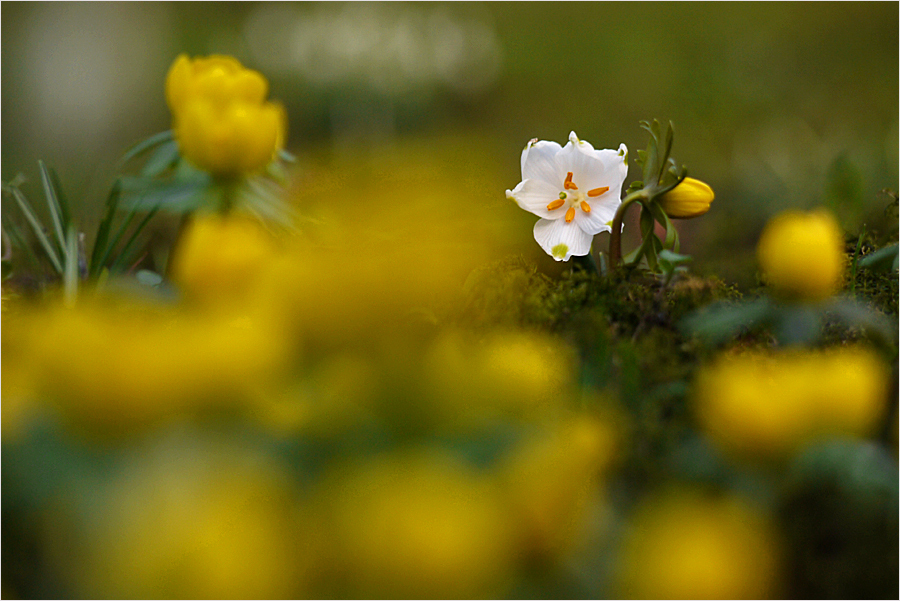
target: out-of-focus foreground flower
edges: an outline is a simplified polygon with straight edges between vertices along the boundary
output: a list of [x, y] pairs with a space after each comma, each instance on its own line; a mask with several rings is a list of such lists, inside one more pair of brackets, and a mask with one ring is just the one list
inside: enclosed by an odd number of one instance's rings
[[829, 436], [866, 436], [871, 434], [887, 410], [888, 373], [879, 356], [865, 348], [848, 347], [816, 351], [751, 352], [724, 356], [702, 370], [696, 381], [695, 408], [699, 421], [715, 442], [726, 450], [742, 455], [773, 458], [782, 457], [808, 443]]
[[173, 63], [166, 78], [166, 97], [173, 116], [173, 130], [182, 156], [199, 168], [221, 178], [232, 178], [258, 171], [270, 163], [284, 144], [286, 133], [286, 116], [280, 104], [266, 101], [268, 82], [260, 73], [244, 68], [235, 58], [220, 55], [191, 59], [183, 53]]
[[791, 301], [814, 302], [823, 300], [834, 294], [840, 287], [845, 267], [843, 233], [830, 213], [821, 209], [810, 213], [788, 211], [778, 215], [769, 222], [762, 233], [758, 244], [757, 253], [763, 280], [771, 286], [775, 295]]
[[706, 495], [699, 491], [683, 490], [669, 490], [646, 499], [634, 514], [622, 547], [618, 576], [621, 597], [637, 599], [756, 599], [777, 597], [780, 583], [780, 548], [773, 524], [767, 517], [737, 497]]
[[589, 254], [594, 234], [611, 230], [611, 224], [621, 200], [621, 188], [627, 174], [627, 148], [622, 143], [618, 150], [595, 150], [591, 144], [579, 138], [571, 131], [567, 145], [563, 148], [556, 142], [531, 140], [523, 151], [521, 159], [522, 181], [512, 190], [507, 190], [506, 195], [524, 209], [540, 217], [534, 228], [535, 239], [544, 251], [558, 261], [568, 260], [572, 255], [581, 256]]
[[662, 196], [658, 202], [665, 212], [670, 218], [687, 219], [698, 217], [707, 213], [714, 198], [714, 193], [710, 186], [704, 182], [693, 178], [687, 177], [673, 189]]

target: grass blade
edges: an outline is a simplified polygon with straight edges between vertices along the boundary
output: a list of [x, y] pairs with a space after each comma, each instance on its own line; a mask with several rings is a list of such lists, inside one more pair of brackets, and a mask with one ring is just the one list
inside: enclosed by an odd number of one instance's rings
[[114, 183], [107, 198], [105, 214], [99, 225], [95, 239], [90, 260], [89, 271], [89, 276], [94, 277], [98, 275], [102, 266], [101, 258], [106, 250], [106, 246], [109, 238], [109, 233], [114, 219], [117, 212], [121, 195], [121, 182], [118, 178]]
[[68, 200], [64, 192], [59, 176], [54, 168], [50, 167], [48, 169], [50, 180], [53, 185], [60, 207], [63, 224], [67, 224], [71, 223], [71, 212], [70, 212]]
[[27, 200], [18, 188], [3, 183], [2, 187], [3, 191], [13, 196], [32, 228], [36, 236], [46, 252], [48, 257], [58, 274], [62, 275], [63, 271], [63, 267], [57, 254], [49, 240], [45, 234], [43, 228]]
[[64, 272], [63, 277], [65, 302], [69, 305], [73, 304], [77, 296], [78, 286], [78, 260], [77, 233], [75, 227], [70, 224], [68, 228], [66, 240], [66, 255]]
[[112, 252], [119, 243], [126, 230], [137, 213], [137, 210], [131, 210], [117, 231], [111, 243], [105, 249], [98, 264], [98, 268], [102, 269], [106, 264]]
[[19, 230], [19, 228], [5, 217], [3, 217], [3, 232], [10, 240], [13, 247], [18, 248], [23, 250], [25, 255], [32, 266], [36, 271], [40, 269], [40, 262], [33, 249], [25, 240]]
[[158, 212], [160, 207], [156, 206], [151, 210], [137, 226], [131, 234], [119, 255], [114, 262], [110, 269], [111, 273], [120, 268], [132, 245], [138, 236], [153, 216]]
[[69, 224], [63, 222], [62, 211], [54, 189], [46, 166], [40, 159], [38, 162], [44, 193], [51, 216], [59, 245], [59, 249], [63, 255], [63, 262], [66, 263], [67, 242], [64, 228]]
[[132, 159], [158, 145], [173, 139], [173, 133], [171, 129], [154, 135], [138, 143], [125, 153], [118, 163], [120, 167]]

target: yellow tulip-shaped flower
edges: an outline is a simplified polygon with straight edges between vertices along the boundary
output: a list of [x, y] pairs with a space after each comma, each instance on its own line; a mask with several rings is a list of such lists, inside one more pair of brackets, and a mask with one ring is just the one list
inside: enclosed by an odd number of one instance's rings
[[671, 218], [687, 219], [701, 216], [708, 212], [711, 204], [714, 199], [714, 193], [710, 186], [704, 182], [693, 178], [687, 177], [673, 189], [661, 197], [658, 202], [666, 214]]
[[166, 82], [166, 98], [173, 115], [173, 128], [182, 156], [198, 167], [220, 178], [230, 178], [260, 170], [272, 161], [284, 143], [286, 124], [285, 112], [280, 104], [265, 101], [268, 85], [266, 79], [258, 72], [244, 68], [236, 59], [226, 56], [213, 56], [191, 60], [185, 55], [180, 55], [170, 69]]
[[840, 227], [829, 213], [820, 210], [808, 213], [788, 211], [777, 216], [768, 223], [759, 240], [757, 254], [763, 278], [773, 289], [777, 295], [790, 300], [814, 302], [824, 300], [836, 292], [841, 284], [845, 265], [843, 248], [844, 242]]

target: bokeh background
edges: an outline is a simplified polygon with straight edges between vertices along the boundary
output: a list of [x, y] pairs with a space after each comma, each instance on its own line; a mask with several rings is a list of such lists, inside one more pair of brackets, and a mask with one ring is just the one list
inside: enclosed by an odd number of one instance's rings
[[461, 190], [476, 190], [480, 207], [516, 225], [512, 245], [551, 272], [555, 267], [530, 238], [533, 217], [510, 206], [502, 193], [520, 180], [518, 154], [530, 138], [564, 141], [571, 129], [601, 149], [625, 142], [633, 152], [647, 144], [639, 119], [672, 120], [676, 126], [675, 158], [716, 190], [714, 209], [702, 220], [681, 223], [684, 252], [695, 255], [694, 270], [753, 286], [753, 246], [766, 219], [783, 208], [830, 204], [851, 234], [865, 223], [870, 231], [893, 228], [882, 212], [890, 200], [881, 190], [898, 188], [898, 6], [893, 3], [448, 3], [2, 3], [2, 178], [7, 181], [20, 171], [36, 183], [38, 158], [55, 167], [87, 225], [95, 219], [116, 170], [115, 162], [130, 145], [170, 126], [161, 83], [176, 54], [228, 53], [264, 73], [271, 81], [271, 96], [286, 104], [290, 122], [288, 148], [299, 156], [298, 187], [302, 196], [305, 174], [364, 166], [373, 157], [396, 156], [401, 163], [412, 157], [427, 170], [454, 169]]

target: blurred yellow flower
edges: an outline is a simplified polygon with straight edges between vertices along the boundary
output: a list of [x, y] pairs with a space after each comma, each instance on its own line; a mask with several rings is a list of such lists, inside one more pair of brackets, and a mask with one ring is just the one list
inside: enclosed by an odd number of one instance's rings
[[172, 281], [178, 286], [188, 300], [206, 305], [246, 302], [262, 273], [274, 259], [277, 251], [276, 242], [259, 221], [234, 215], [224, 216], [217, 214], [197, 214], [182, 231], [181, 236], [175, 247], [171, 270]]
[[535, 333], [513, 332], [494, 332], [477, 341], [456, 332], [449, 332], [437, 339], [425, 353], [423, 374], [434, 399], [428, 404], [440, 417], [443, 425], [449, 427], [470, 427], [502, 420], [518, 420], [539, 421], [564, 409], [576, 394], [573, 389], [575, 358], [574, 351], [555, 339]]
[[769, 221], [761, 235], [758, 245], [757, 254], [763, 278], [772, 288], [774, 294], [789, 300], [813, 302], [824, 300], [834, 294], [841, 286], [845, 265], [843, 233], [830, 213], [822, 209], [807, 213], [786, 210]]
[[584, 414], [567, 417], [544, 432], [526, 440], [511, 452], [498, 466], [498, 475], [509, 505], [509, 512], [515, 521], [519, 554], [524, 560], [541, 562], [554, 559], [584, 543], [584, 536], [587, 530], [584, 522], [590, 503], [599, 500], [601, 492], [601, 477], [611, 463], [615, 446], [614, 427], [592, 415]]
[[710, 186], [704, 182], [693, 178], [687, 177], [672, 190], [662, 196], [658, 201], [664, 212], [671, 218], [688, 219], [701, 216], [708, 212], [714, 199], [714, 193]]
[[345, 598], [497, 598], [503, 594], [511, 570], [512, 555], [509, 526], [495, 489], [470, 469], [451, 456], [432, 451], [413, 451], [386, 455], [353, 468], [337, 476], [324, 492], [321, 501], [324, 546], [319, 556], [323, 562], [317, 571], [321, 589], [315, 590], [320, 596]]
[[72, 308], [56, 304], [33, 310], [28, 323], [31, 335], [21, 351], [31, 363], [36, 389], [55, 403], [75, 422], [100, 431], [118, 433], [208, 406], [234, 405], [243, 402], [260, 383], [276, 376], [286, 361], [286, 341], [281, 331], [266, 320], [220, 312], [189, 314], [172, 307], [133, 301], [85, 298]]
[[[93, 514], [82, 515], [70, 499], [77, 492], [70, 490], [62, 504], [67, 518], [50, 531], [53, 560], [68, 574], [77, 593], [85, 598], [204, 599], [265, 599], [302, 597], [305, 566], [302, 524], [297, 520], [290, 480], [272, 459], [250, 450], [225, 444], [210, 444], [195, 436], [187, 443], [165, 439], [165, 444], [135, 455], [109, 487], [91, 490]], [[67, 528], [74, 528], [81, 536], [72, 537]], [[73, 537], [79, 547], [72, 549]]]
[[182, 53], [173, 63], [166, 78], [166, 97], [173, 116], [173, 131], [182, 155], [199, 168], [221, 178], [231, 178], [257, 171], [269, 164], [283, 146], [286, 134], [286, 115], [281, 104], [264, 101], [268, 91], [268, 83], [260, 73], [244, 68], [235, 58], [216, 55], [192, 60]]
[[696, 382], [694, 405], [700, 424], [723, 449], [744, 455], [778, 458], [815, 439], [839, 435], [864, 436], [872, 434], [887, 410], [887, 368], [876, 354], [863, 348], [847, 347], [816, 351], [785, 351], [775, 354], [756, 352], [723, 356], [700, 372]]
[[643, 599], [753, 599], [777, 597], [780, 584], [779, 561], [780, 545], [772, 523], [762, 514], [737, 498], [711, 496], [692, 491], [682, 490], [662, 493], [648, 499], [635, 512], [623, 542], [618, 569], [618, 595], [624, 598]]

